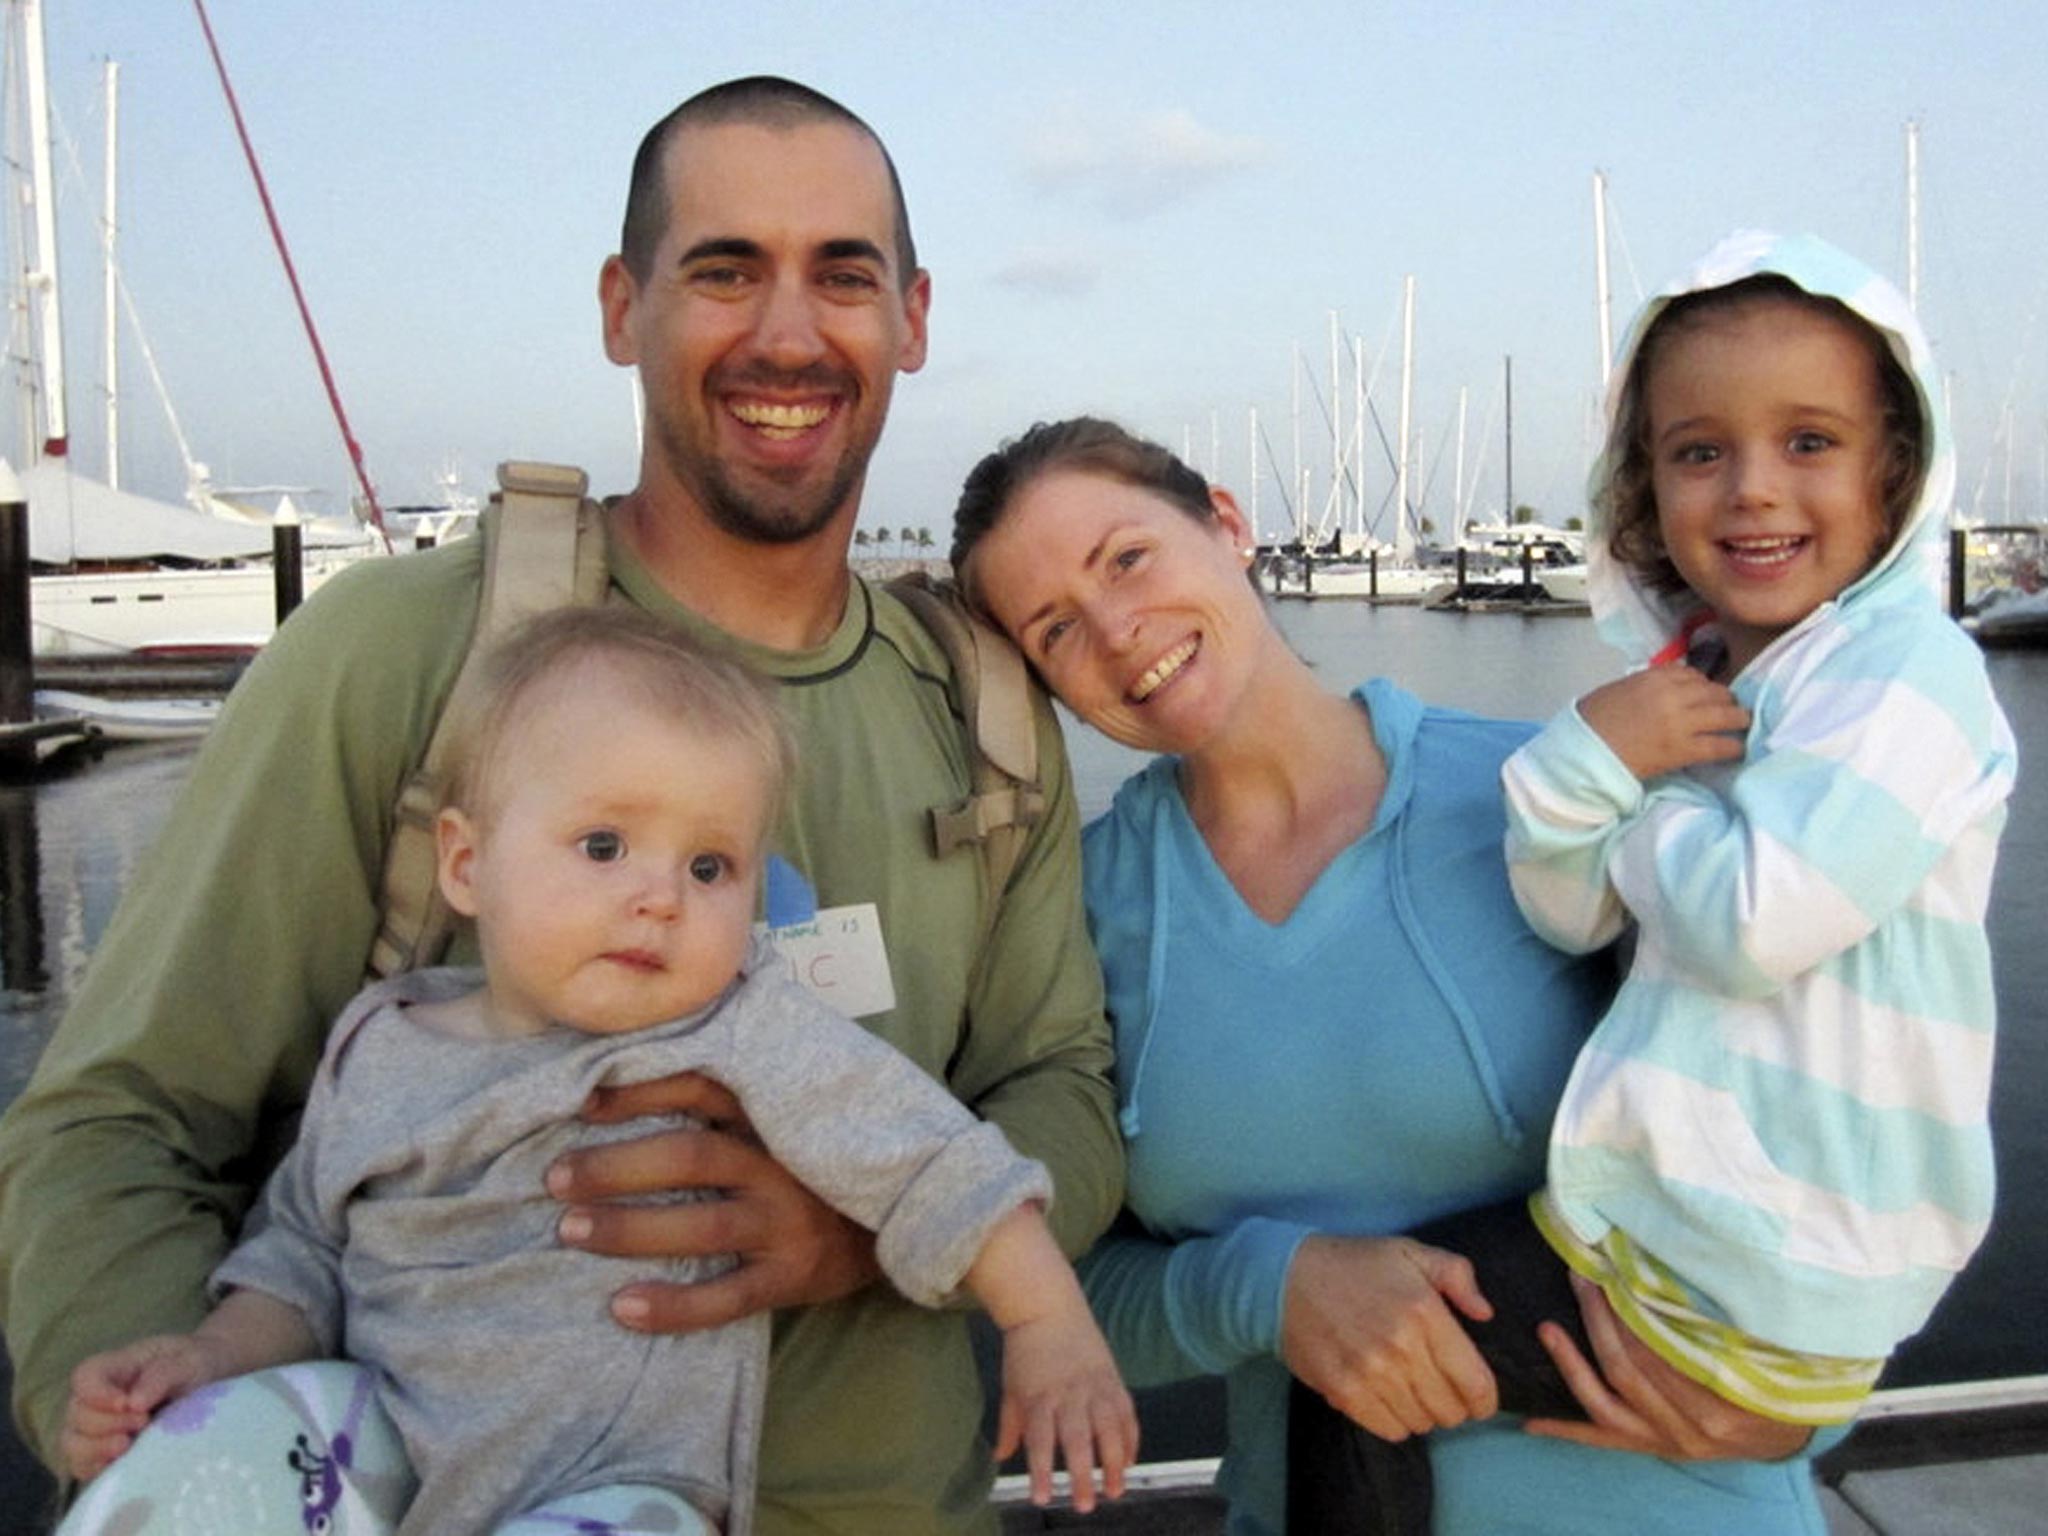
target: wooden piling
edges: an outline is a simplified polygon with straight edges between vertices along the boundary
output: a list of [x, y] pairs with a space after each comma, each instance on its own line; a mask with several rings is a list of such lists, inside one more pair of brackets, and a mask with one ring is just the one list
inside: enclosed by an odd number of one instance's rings
[[[33, 715], [33, 682], [30, 610], [30, 553], [28, 509], [19, 481], [4, 461], [0, 461], [0, 727], [27, 723]], [[12, 733], [0, 728], [0, 771], [22, 771], [34, 766], [34, 745], [25, 733]]]
[[296, 521], [279, 521], [273, 525], [273, 563], [275, 614], [276, 621], [280, 626], [303, 600], [304, 590], [301, 525]]

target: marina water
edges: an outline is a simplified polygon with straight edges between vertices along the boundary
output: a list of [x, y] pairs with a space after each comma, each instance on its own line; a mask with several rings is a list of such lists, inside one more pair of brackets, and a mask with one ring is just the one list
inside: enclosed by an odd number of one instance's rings
[[[1998, 1216], [1987, 1245], [1927, 1328], [1895, 1360], [1887, 1386], [2048, 1374], [2048, 1113], [2048, 651], [2003, 651], [1988, 655], [1991, 677], [2020, 742], [2021, 770], [1998, 872], [1991, 919], [2001, 1017], [1994, 1113], [2001, 1181]], [[25, 1082], [129, 876], [167, 814], [191, 762], [191, 748], [123, 748], [33, 787], [0, 787], [0, 1104], [11, 1100]], [[1539, 719], [1613, 674], [1614, 662], [1585, 618], [1442, 614], [1338, 600], [1278, 602], [1273, 610], [1284, 631], [1332, 689], [1347, 689], [1370, 676], [1389, 675], [1428, 701], [1489, 714]], [[1068, 734], [1084, 816], [1100, 811], [1140, 758], [1069, 722]]]

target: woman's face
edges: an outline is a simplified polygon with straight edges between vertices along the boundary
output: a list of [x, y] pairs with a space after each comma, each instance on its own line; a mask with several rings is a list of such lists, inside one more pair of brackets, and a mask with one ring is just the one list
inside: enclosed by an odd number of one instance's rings
[[1048, 685], [1080, 718], [1120, 742], [1145, 751], [1197, 751], [1234, 719], [1271, 631], [1257, 594], [1245, 578], [1249, 540], [1243, 517], [1226, 493], [1213, 493], [1216, 516], [1200, 521], [1159, 495], [1086, 470], [1065, 468], [1039, 475], [1021, 491], [972, 556], [977, 590], [994, 617], [1037, 668]]

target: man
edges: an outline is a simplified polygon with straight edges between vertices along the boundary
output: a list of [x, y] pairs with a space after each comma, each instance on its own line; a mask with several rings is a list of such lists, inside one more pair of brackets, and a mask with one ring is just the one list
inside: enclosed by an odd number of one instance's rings
[[[849, 577], [846, 554], [895, 375], [922, 366], [931, 286], [916, 262], [893, 168], [873, 132], [835, 103], [789, 81], [754, 79], [712, 88], [656, 125], [637, 157], [621, 253], [605, 263], [600, 288], [607, 355], [639, 369], [648, 406], [639, 484], [607, 514], [612, 595], [727, 646], [781, 680], [803, 757], [796, 802], [777, 841], [788, 879], [770, 884], [784, 917], [820, 912], [859, 934], [847, 963], [883, 994], [863, 1019], [1053, 1170], [1055, 1231], [1071, 1253], [1107, 1224], [1122, 1188], [1100, 990], [1079, 907], [1074, 804], [1050, 710], [1039, 712], [1049, 803], [1004, 893], [988, 892], [974, 852], [932, 857], [925, 811], [966, 791], [971, 754], [947, 695], [944, 651], [887, 595]], [[284, 629], [231, 697], [162, 840], [139, 871], [35, 1080], [0, 1125], [0, 1307], [17, 1375], [17, 1409], [33, 1443], [51, 1460], [69, 1370], [114, 1342], [197, 1322], [205, 1279], [289, 1133], [330, 1019], [357, 986], [377, 920], [375, 893], [396, 789], [421, 751], [469, 643], [483, 562], [475, 541], [338, 577]], [[686, 1077], [612, 1094], [596, 1119], [689, 1109], [732, 1132], [670, 1130], [580, 1153], [550, 1171], [563, 1241], [631, 1258], [734, 1251], [740, 1267], [699, 1288], [636, 1282], [612, 1299], [620, 1325], [658, 1331], [711, 1326], [766, 1307], [779, 1310], [762, 1454], [761, 1533], [989, 1531], [977, 1388], [961, 1315], [918, 1311], [876, 1283], [870, 1246], [746, 1140], [741, 1113], [717, 1086]], [[733, 1192], [717, 1203], [641, 1204], [630, 1196], [701, 1184]]]

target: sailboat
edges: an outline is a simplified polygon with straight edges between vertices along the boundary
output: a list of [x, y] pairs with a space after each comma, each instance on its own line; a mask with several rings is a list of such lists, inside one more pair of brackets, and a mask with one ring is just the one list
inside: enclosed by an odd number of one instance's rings
[[[247, 651], [262, 645], [275, 628], [275, 578], [268, 561], [273, 542], [270, 522], [215, 497], [188, 453], [190, 507], [159, 501], [119, 488], [113, 351], [112, 185], [113, 75], [109, 74], [108, 476], [101, 480], [82, 471], [71, 457], [65, 394], [65, 361], [41, 0], [8, 0], [8, 98], [21, 104], [28, 164], [15, 163], [17, 278], [26, 302], [14, 306], [17, 336], [9, 339], [20, 385], [21, 467], [17, 474], [31, 509], [31, 645], [36, 656], [74, 656], [142, 651]], [[351, 531], [330, 555], [307, 563], [303, 587], [309, 592], [347, 557], [370, 552], [369, 536]]]
[[[1301, 550], [1298, 589], [1275, 583], [1276, 596], [1371, 598], [1378, 601], [1419, 602], [1445, 588], [1450, 578], [1447, 569], [1418, 563], [1414, 532], [1414, 503], [1410, 493], [1415, 280], [1411, 274], [1403, 283], [1401, 375], [1398, 425], [1396, 431], [1393, 537], [1390, 542], [1371, 537], [1365, 529], [1364, 481], [1367, 419], [1371, 405], [1365, 375], [1363, 341], [1354, 342], [1354, 397], [1352, 431], [1347, 439], [1342, 422], [1336, 315], [1332, 314], [1331, 367], [1332, 454], [1330, 501], [1322, 527], [1310, 532], [1306, 526], [1306, 496], [1303, 500], [1303, 525], [1297, 535]], [[1330, 521], [1344, 522], [1345, 482], [1354, 478], [1353, 526], [1329, 532]]]

